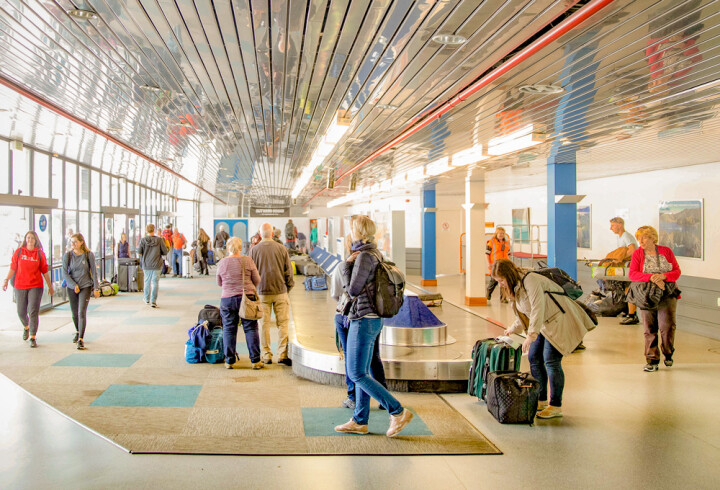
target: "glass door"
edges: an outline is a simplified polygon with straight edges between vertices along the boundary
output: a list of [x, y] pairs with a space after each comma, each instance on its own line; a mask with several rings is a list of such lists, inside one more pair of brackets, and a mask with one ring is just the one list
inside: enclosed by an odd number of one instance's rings
[[[51, 227], [52, 211], [49, 209], [43, 209], [35, 208], [33, 211], [33, 229], [38, 236], [47, 260], [50, 269], [53, 262], [52, 257], [52, 225]], [[43, 310], [52, 307], [53, 302], [52, 298], [48, 293], [47, 287], [45, 287], [39, 309]], [[53, 271], [50, 270], [52, 280], [55, 282], [53, 277]]]
[[[32, 229], [31, 208], [12, 206], [0, 206], [0, 220], [3, 224], [3, 229], [0, 235], [0, 280], [4, 280], [8, 274], [13, 254], [18, 247], [22, 244], [25, 234]], [[17, 318], [16, 308], [14, 300], [14, 292], [12, 286], [8, 285], [8, 289], [4, 292], [0, 291], [0, 314], [4, 319]]]
[[114, 274], [115, 267], [114, 250], [116, 242], [115, 237], [115, 214], [104, 214], [103, 239], [103, 255], [101, 273], [101, 279], [110, 281]]

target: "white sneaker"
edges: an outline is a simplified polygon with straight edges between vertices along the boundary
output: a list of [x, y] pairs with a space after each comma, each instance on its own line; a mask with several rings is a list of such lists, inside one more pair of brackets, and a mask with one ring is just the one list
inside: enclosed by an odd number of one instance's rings
[[368, 434], [368, 425], [362, 425], [358, 424], [352, 419], [344, 424], [335, 427], [334, 430], [337, 432], [346, 433], [361, 434], [363, 435]]
[[153, 302], [152, 304], [151, 302], [151, 306], [152, 308], [156, 308], [158, 307], [157, 303]]
[[541, 419], [548, 419], [557, 417], [561, 417], [563, 416], [561, 407], [549, 406], [536, 415]]
[[402, 413], [396, 416], [390, 414], [390, 425], [388, 430], [386, 433], [386, 437], [394, 437], [400, 433], [410, 422], [414, 416], [413, 413], [404, 408]]

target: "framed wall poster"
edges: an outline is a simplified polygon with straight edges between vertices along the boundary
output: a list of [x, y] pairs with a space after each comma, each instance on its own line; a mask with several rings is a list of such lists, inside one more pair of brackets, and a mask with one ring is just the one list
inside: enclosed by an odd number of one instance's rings
[[522, 208], [520, 209], [512, 209], [513, 240], [518, 243], [528, 243], [530, 235], [530, 208]]
[[659, 244], [671, 248], [676, 257], [703, 258], [703, 199], [697, 200], [673, 201], [664, 201], [659, 204]]
[[586, 206], [577, 206], [577, 247], [580, 248], [591, 249], [591, 205]]

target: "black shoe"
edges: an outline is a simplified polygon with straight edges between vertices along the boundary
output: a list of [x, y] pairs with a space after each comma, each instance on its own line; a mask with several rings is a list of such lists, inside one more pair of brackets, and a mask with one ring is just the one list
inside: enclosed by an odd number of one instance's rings
[[289, 358], [279, 359], [278, 363], [281, 364], [288, 366], [292, 366], [292, 360]]
[[582, 342], [572, 351], [574, 352], [581, 351], [586, 349], [586, 347]]
[[622, 325], [632, 325], [639, 324], [639, 320], [636, 314], [632, 314], [634, 315], [628, 315], [627, 317], [620, 321], [621, 326]]
[[84, 345], [83, 340], [78, 340], [77, 343], [77, 350], [85, 350], [85, 346]]
[[73, 341], [73, 343], [77, 343], [79, 338], [79, 334], [77, 332], [74, 336]]
[[664, 361], [665, 366], [670, 367], [673, 365], [673, 359], [671, 358], [665, 358]]
[[29, 336], [29, 329], [23, 329], [23, 340], [26, 341], [28, 340]]
[[33, 348], [37, 347], [37, 344], [35, 339], [33, 338], [31, 338], [29, 343], [31, 348]]

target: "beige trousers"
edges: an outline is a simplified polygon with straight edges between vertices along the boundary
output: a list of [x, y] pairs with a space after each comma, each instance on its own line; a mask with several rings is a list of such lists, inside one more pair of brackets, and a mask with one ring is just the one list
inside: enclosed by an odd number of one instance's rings
[[264, 361], [272, 358], [272, 354], [270, 337], [271, 319], [271, 314], [274, 308], [278, 332], [278, 361], [288, 357], [288, 339], [289, 317], [289, 298], [287, 293], [273, 295], [258, 295], [263, 307], [263, 317], [260, 321], [261, 335], [261, 354]]

